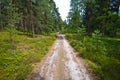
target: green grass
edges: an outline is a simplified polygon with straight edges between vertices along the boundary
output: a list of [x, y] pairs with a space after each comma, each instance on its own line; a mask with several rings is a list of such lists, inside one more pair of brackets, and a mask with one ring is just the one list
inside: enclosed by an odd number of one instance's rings
[[106, 46], [108, 50], [108, 55], [109, 57], [113, 57], [119, 60], [120, 62], [120, 44], [119, 46], [120, 42], [120, 38], [112, 38], [106, 37], [102, 39], [105, 43], [106, 41]]
[[26, 75], [30, 73], [34, 67], [34, 65], [33, 64], [40, 61], [46, 54], [48, 51], [50, 47], [53, 43], [55, 39], [55, 37], [51, 36], [36, 35], [36, 39], [35, 37], [34, 39], [29, 37], [25, 35], [23, 34], [25, 33], [19, 32], [19, 34], [14, 35], [14, 43], [15, 47], [14, 54], [12, 54], [11, 55], [10, 50], [9, 33], [5, 32], [0, 32], [0, 80], [23, 80], [26, 76]]
[[101, 39], [102, 43], [104, 43], [104, 45], [102, 44], [98, 45], [99, 48], [97, 49], [94, 42], [92, 41], [94, 40], [90, 38], [92, 37], [85, 37], [83, 41], [82, 40], [79, 35], [75, 35], [70, 34], [66, 35], [66, 36], [70, 43], [75, 49], [78, 53], [79, 51], [79, 55], [84, 58], [89, 68], [91, 68], [93, 73], [96, 74], [97, 78], [99, 78], [101, 80], [120, 80], [120, 38], [114, 38], [104, 37]]

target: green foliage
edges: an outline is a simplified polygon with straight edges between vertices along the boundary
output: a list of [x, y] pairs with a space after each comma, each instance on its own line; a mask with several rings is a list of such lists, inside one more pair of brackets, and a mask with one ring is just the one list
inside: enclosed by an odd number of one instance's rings
[[[97, 76], [98, 80], [120, 80], [120, 54], [119, 54], [120, 52], [119, 47], [120, 49], [119, 43], [120, 45], [119, 37], [118, 39], [114, 38], [107, 38], [104, 36], [114, 37], [118, 36], [120, 32], [119, 27], [120, 29], [120, 17], [118, 16], [119, 6], [119, 0], [104, 0], [106, 1], [100, 0], [82, 0], [84, 1], [76, 0], [71, 0], [71, 8], [69, 13], [67, 22], [68, 22], [67, 26], [67, 30], [69, 34], [66, 35], [70, 43], [75, 49], [77, 51], [78, 51], [83, 58], [87, 59], [88, 65]], [[83, 27], [82, 29], [80, 28], [83, 23], [85, 26], [85, 30]], [[84, 36], [87, 34], [89, 36]], [[83, 11], [80, 11], [81, 10]]]
[[[81, 47], [84, 48], [82, 50], [83, 51], [83, 54], [82, 54], [84, 57], [88, 57], [92, 59], [92, 57], [89, 57], [91, 55], [93, 54], [93, 55], [97, 55], [97, 54], [106, 54], [106, 48], [103, 41], [101, 39], [102, 34], [100, 33], [100, 31], [97, 30], [94, 33], [92, 33], [92, 37], [90, 38], [90, 37], [84, 37], [83, 42], [82, 42], [82, 46]], [[89, 55], [89, 56], [88, 56]]]
[[76, 37], [74, 36], [78, 36], [79, 38], [79, 35], [71, 34], [67, 34], [67, 36], [66, 36], [68, 39], [70, 43], [80, 55], [81, 56], [85, 59], [88, 67], [92, 69], [91, 72], [95, 74], [97, 77], [97, 79], [102, 80], [118, 80], [120, 79], [119, 75], [120, 71], [119, 72], [120, 66], [120, 57], [119, 55], [120, 51], [118, 49], [120, 48], [119, 43], [119, 39], [111, 38], [103, 38], [102, 35], [99, 30], [97, 30], [93, 32], [91, 37], [85, 36], [87, 37], [84, 37], [83, 41], [82, 41]]
[[23, 32], [18, 32], [18, 34], [14, 35], [14, 41], [16, 45], [15, 53], [11, 55], [9, 49], [10, 51], [9, 37], [8, 32], [0, 32], [0, 37], [1, 35], [0, 42], [0, 80], [21, 80], [25, 79], [26, 75], [27, 75], [31, 72], [34, 67], [34, 64], [40, 61], [45, 55], [49, 49], [49, 48], [52, 44], [55, 39], [54, 36], [48, 36], [36, 35], [36, 38], [32, 39], [34, 38], [27, 37]]
[[119, 19], [118, 14], [109, 12], [109, 14], [107, 18], [108, 19], [109, 19], [107, 23], [105, 24], [106, 30], [106, 35], [113, 37], [117, 36], [116, 35], [117, 29], [119, 29], [120, 25], [119, 24], [120, 17]]
[[16, 30], [15, 25], [10, 24], [9, 27], [7, 24], [6, 28], [6, 32], [7, 31], [13, 35], [17, 34], [18, 31]]
[[[96, 51], [101, 51], [100, 52], [100, 53], [105, 54], [106, 54], [106, 50], [107, 52], [105, 45], [105, 44], [101, 39], [102, 35], [99, 30], [95, 30], [93, 34], [92, 32], [92, 36], [93, 42], [92, 44], [96, 47]], [[98, 52], [98, 53], [99, 53], [99, 52]]]
[[102, 36], [102, 35], [99, 30], [95, 30], [93, 34], [92, 32], [92, 38], [96, 40], [100, 40]]
[[71, 0], [70, 6], [71, 8], [68, 15], [67, 20], [68, 24], [67, 29], [68, 27], [67, 32], [69, 32], [76, 33], [80, 26], [81, 26], [81, 21], [82, 23], [81, 19], [80, 10], [80, 6], [79, 5], [81, 1], [79, 0]]
[[62, 22], [60, 15], [58, 11], [58, 8], [56, 8], [56, 5], [54, 1], [52, 0], [40, 0], [42, 1], [37, 1], [36, 5], [37, 4], [36, 6], [35, 4], [35, 12], [37, 14], [33, 16], [35, 16], [35, 23], [36, 23], [38, 28], [40, 28], [40, 33], [46, 34], [50, 34], [51, 32], [55, 32], [59, 30], [61, 26]]
[[[81, 19], [79, 22], [75, 20], [78, 20], [78, 17], [74, 18], [72, 17], [76, 15], [74, 14], [70, 16], [68, 16], [68, 22], [71, 21], [73, 21], [71, 25], [71, 22], [69, 23], [68, 24], [70, 28], [71, 26], [75, 28], [79, 26], [74, 26], [72, 25], [80, 24], [82, 20], [82, 25], [83, 23], [86, 27], [86, 31], [87, 35], [91, 36], [90, 35], [94, 32], [93, 31], [97, 29], [101, 31], [102, 34], [103, 32], [103, 34], [108, 36], [115, 37], [116, 35], [117, 29], [119, 29], [119, 18], [118, 14], [119, 8], [119, 0], [108, 0], [104, 1], [96, 0], [89, 0], [79, 1], [79, 0], [77, 1], [71, 0], [72, 4], [71, 2], [72, 6], [72, 11], [74, 11], [77, 9], [73, 7], [79, 6], [78, 9], [83, 11], [79, 11], [80, 15], [81, 16], [83, 17], [79, 19]], [[74, 30], [73, 32], [77, 31], [74, 29], [73, 29]], [[79, 3], [78, 5], [77, 3], [78, 1]], [[75, 5], [74, 2], [76, 2], [76, 3]], [[70, 12], [69, 15], [71, 14]]]
[[58, 31], [60, 29], [61, 25], [64, 22], [61, 19], [60, 15], [58, 11], [58, 8], [56, 8], [56, 5], [54, 1], [52, 0], [35, 0], [35, 2], [30, 0], [20, 0], [22, 1], [16, 0], [4, 0], [0, 1], [0, 9], [1, 7], [0, 14], [0, 22], [1, 20], [0, 26], [0, 30], [3, 30], [7, 28], [7, 31], [9, 28], [9, 32], [14, 32], [14, 29], [16, 29], [20, 31], [25, 31], [29, 36], [32, 32], [34, 36], [34, 32], [35, 33], [39, 34], [43, 32], [44, 34], [44, 32], [48, 34], [52, 32]]
[[84, 37], [86, 34], [86, 30], [85, 26], [82, 25], [81, 29], [80, 26], [77, 30], [77, 33], [81, 39], [81, 40], [85, 38]]
[[17, 23], [19, 23], [20, 18], [21, 20], [21, 14], [17, 12], [18, 10], [18, 9], [15, 4], [9, 3], [7, 10], [7, 14], [8, 13], [10, 14], [6, 16], [6, 18], [8, 21], [7, 20], [8, 24], [5, 26], [7, 27], [9, 32], [11, 33], [15, 33], [14, 32], [16, 28], [15, 27]]
[[107, 53], [108, 53], [107, 56], [111, 57], [115, 57], [113, 58], [120, 60], [120, 49], [119, 51], [120, 45], [117, 44], [120, 44], [120, 39], [118, 38], [112, 38], [106, 37], [101, 39], [106, 43], [107, 50], [108, 48]]

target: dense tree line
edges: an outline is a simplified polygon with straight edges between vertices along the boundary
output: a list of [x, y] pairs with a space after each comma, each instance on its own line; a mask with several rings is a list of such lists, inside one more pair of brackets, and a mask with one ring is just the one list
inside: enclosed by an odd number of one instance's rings
[[[119, 7], [120, 1], [118, 0], [103, 0], [105, 1], [101, 0], [71, 0], [71, 9], [68, 16], [67, 22], [68, 24], [68, 28], [71, 28], [67, 31], [71, 31], [69, 30], [72, 29], [72, 31], [73, 32], [77, 32], [78, 28], [84, 25], [85, 26], [87, 35], [91, 35], [91, 33], [95, 30], [101, 30], [99, 31], [105, 35], [113, 37], [117, 35], [116, 34], [120, 27], [119, 20], [120, 22], [120, 18], [118, 12], [119, 14]], [[72, 28], [76, 28], [74, 29], [73, 30]]]
[[11, 53], [13, 53], [15, 44], [14, 43], [14, 37], [13, 37], [18, 31], [22, 31], [23, 32], [29, 36], [33, 37], [34, 39], [36, 33], [37, 34], [42, 34], [47, 35], [51, 33], [51, 32], [55, 32], [61, 29], [62, 21], [59, 13], [55, 3], [53, 0], [0, 0], [0, 31], [4, 31], [4, 30], [8, 32], [9, 32], [10, 37]]
[[0, 0], [0, 30], [2, 30], [6, 29], [6, 27], [10, 29], [10, 27], [15, 27], [13, 28], [19, 30], [24, 31], [30, 33], [32, 33], [33, 38], [34, 36], [35, 33], [40, 33], [44, 32], [47, 33], [49, 32], [58, 30], [62, 22], [61, 17], [60, 19], [60, 15], [58, 11], [58, 7], [57, 9], [55, 3], [53, 0]]
[[50, 47], [54, 41], [55, 40], [54, 33], [60, 29], [62, 22], [60, 15], [54, 1], [52, 0], [0, 0], [0, 80], [25, 80], [28, 74], [32, 73], [33, 69], [35, 68], [34, 63], [40, 62], [41, 60], [46, 54]]
[[118, 73], [120, 73], [120, 49], [119, 51], [120, 45], [119, 47], [120, 42], [119, 38], [120, 38], [120, 0], [71, 0], [71, 9], [69, 13], [67, 21], [65, 21], [66, 25], [66, 31], [69, 32], [66, 36], [70, 43], [78, 53], [78, 54], [86, 60], [86, 64], [88, 64], [89, 68], [91, 68], [90, 72], [94, 72], [92, 73], [95, 74], [96, 78], [96, 80], [120, 80]]

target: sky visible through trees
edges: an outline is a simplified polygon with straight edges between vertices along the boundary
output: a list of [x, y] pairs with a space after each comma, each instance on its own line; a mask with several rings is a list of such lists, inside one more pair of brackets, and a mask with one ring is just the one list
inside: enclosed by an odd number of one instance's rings
[[70, 0], [54, 0], [56, 4], [56, 6], [60, 9], [58, 9], [60, 13], [62, 20], [64, 21], [66, 18], [70, 9]]
[[[120, 25], [120, 15], [119, 17], [120, 11], [120, 0], [0, 0], [0, 72], [0, 80], [13, 80], [23, 80], [27, 74], [31, 71], [33, 71], [29, 68], [33, 62], [37, 62], [38, 60], [34, 61], [33, 56], [36, 58], [38, 54], [41, 56], [43, 57], [48, 49], [48, 46], [52, 45], [52, 43], [55, 39], [57, 32], [61, 31], [61, 32], [65, 34], [70, 43], [75, 49], [79, 54], [79, 56], [83, 57], [85, 59], [89, 61], [87, 62], [89, 66], [100, 80], [120, 80]], [[39, 54], [39, 52], [43, 52], [41, 51], [45, 51], [46, 52], [42, 53]], [[35, 50], [37, 54], [33, 54]], [[39, 46], [43, 47], [44, 48], [39, 48]], [[40, 56], [39, 61], [41, 58]], [[31, 52], [31, 54], [28, 53]], [[22, 64], [24, 65], [19, 65]]]

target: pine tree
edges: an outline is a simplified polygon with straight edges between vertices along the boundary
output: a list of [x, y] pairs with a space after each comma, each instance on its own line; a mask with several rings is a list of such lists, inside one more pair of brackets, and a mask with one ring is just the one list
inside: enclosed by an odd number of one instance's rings
[[69, 14], [67, 18], [68, 18], [67, 21], [69, 23], [68, 27], [71, 33], [72, 32], [76, 32], [77, 30], [81, 25], [81, 13], [80, 15], [81, 10], [80, 12], [81, 8], [79, 5], [81, 4], [79, 4], [81, 0], [71, 0], [71, 5], [70, 6], [71, 8]]

